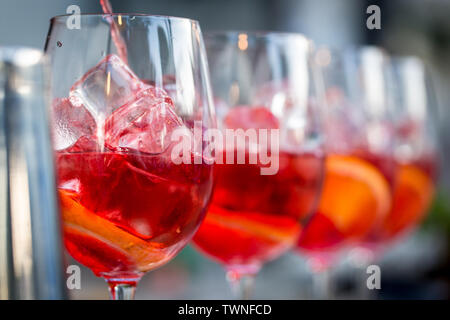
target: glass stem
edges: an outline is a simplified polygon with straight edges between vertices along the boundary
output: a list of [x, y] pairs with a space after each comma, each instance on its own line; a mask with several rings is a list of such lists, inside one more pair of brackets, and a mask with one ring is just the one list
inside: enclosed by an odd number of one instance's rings
[[356, 264], [350, 264], [348, 269], [352, 276], [350, 278], [353, 284], [354, 288], [354, 299], [362, 300], [366, 300], [370, 299], [370, 294], [366, 284], [367, 278], [366, 270], [368, 265], [366, 262], [357, 261], [359, 262]]
[[136, 283], [124, 283], [108, 282], [109, 287], [110, 299], [113, 300], [134, 300], [135, 293], [136, 289]]
[[247, 300], [251, 299], [253, 291], [254, 284], [254, 280], [257, 273], [247, 274], [240, 274], [234, 271], [227, 271], [226, 276], [229, 283], [231, 287], [235, 299], [243, 300]]
[[366, 272], [368, 266], [372, 264], [375, 260], [376, 255], [374, 249], [370, 249], [363, 247], [358, 247], [352, 250], [350, 260], [350, 268], [353, 275], [353, 280], [355, 284], [356, 291], [356, 295], [357, 299], [367, 300], [375, 298], [375, 295], [368, 289], [367, 285], [367, 281], [368, 275]]
[[333, 299], [333, 294], [331, 276], [331, 271], [328, 267], [316, 272], [313, 272], [312, 277], [312, 298], [318, 300]]

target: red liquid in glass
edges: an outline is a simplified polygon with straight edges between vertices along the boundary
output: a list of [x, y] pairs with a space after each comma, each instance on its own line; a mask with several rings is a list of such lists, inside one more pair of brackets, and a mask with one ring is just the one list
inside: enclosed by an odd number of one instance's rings
[[203, 217], [205, 208], [211, 192], [212, 166], [206, 164], [196, 165], [176, 165], [171, 162], [170, 157], [163, 154], [156, 156], [127, 153], [97, 152], [69, 153], [57, 152], [58, 180], [63, 216], [65, 245], [71, 255], [77, 260], [88, 267], [98, 276], [117, 279], [138, 278], [143, 272], [156, 268], [172, 258], [190, 239]]
[[412, 229], [422, 221], [430, 206], [434, 195], [434, 182], [436, 177], [437, 165], [435, 157], [431, 156], [424, 156], [414, 161], [398, 163], [395, 178], [395, 184], [393, 190], [393, 198], [391, 210], [382, 224], [379, 230], [377, 230], [371, 239], [379, 242], [388, 241]]
[[[389, 157], [377, 155], [366, 152], [354, 152], [358, 157], [369, 163], [382, 174], [389, 186], [389, 193], [390, 199], [389, 210], [379, 219], [372, 219], [367, 216], [367, 211], [360, 214], [347, 222], [357, 225], [364, 226], [357, 234], [345, 232], [335, 222], [343, 216], [323, 215], [320, 211], [315, 214], [307, 226], [299, 241], [298, 246], [301, 252], [319, 259], [325, 266], [331, 263], [335, 255], [335, 251], [350, 240], [372, 250], [376, 250], [379, 245], [411, 229], [421, 221], [430, 205], [434, 191], [433, 182], [436, 172], [436, 165], [434, 157], [424, 157], [419, 160], [406, 163], [400, 163]], [[347, 197], [341, 197], [337, 200], [341, 203], [347, 201], [357, 201], [357, 195], [349, 190]], [[364, 220], [371, 223], [363, 224]]]
[[298, 242], [298, 248], [301, 252], [313, 258], [319, 262], [320, 268], [325, 268], [334, 261], [337, 252], [345, 243], [362, 241], [374, 230], [373, 228], [379, 226], [388, 214], [391, 207], [393, 185], [395, 180], [396, 164], [392, 159], [363, 150], [356, 150], [350, 155], [330, 155], [327, 161], [325, 173], [325, 182], [318, 209], [307, 225]]
[[276, 258], [287, 250], [294, 244], [301, 230], [301, 219], [312, 212], [321, 182], [322, 176], [323, 157], [313, 154], [296, 154], [285, 152], [280, 152], [279, 159], [279, 172], [274, 175], [260, 175], [261, 164], [216, 164], [216, 184], [212, 202], [207, 215], [194, 238], [194, 243], [205, 253], [225, 265], [227, 269], [239, 273], [253, 273], [257, 271], [263, 262]]

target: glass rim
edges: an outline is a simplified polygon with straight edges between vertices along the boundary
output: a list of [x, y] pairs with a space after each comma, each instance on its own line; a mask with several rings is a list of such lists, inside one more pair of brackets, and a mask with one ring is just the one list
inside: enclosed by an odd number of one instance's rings
[[354, 53], [359, 54], [365, 51], [365, 52], [369, 51], [378, 52], [383, 54], [387, 56], [391, 56], [391, 55], [385, 47], [377, 45], [367, 44], [353, 44], [345, 46], [340, 46], [325, 44], [320, 44], [315, 48], [318, 50], [322, 49], [326, 49], [335, 54], [345, 54]]
[[392, 55], [390, 56], [390, 60], [392, 64], [399, 64], [411, 62], [415, 63], [420, 64], [423, 66], [426, 66], [426, 60], [417, 55], [412, 55], [406, 54], [408, 55]]
[[363, 57], [368, 55], [373, 54], [380, 58], [383, 63], [386, 64], [390, 63], [392, 59], [392, 55], [387, 51], [385, 47], [376, 45], [368, 44], [354, 44], [346, 46], [340, 46], [326, 45], [322, 44], [315, 47], [314, 57], [315, 55], [325, 52], [335, 61], [342, 63], [344, 60], [357, 61]]
[[[158, 15], [138, 13], [80, 13], [79, 16], [82, 17], [94, 17], [103, 18], [108, 16], [112, 17], [116, 17], [120, 16], [123, 18], [127, 18], [136, 17], [142, 19], [170, 20], [188, 21], [195, 24], [199, 25], [199, 21], [194, 19], [183, 17], [172, 16], [164, 15]], [[60, 15], [57, 15], [50, 18], [50, 22], [55, 22], [67, 17], [73, 16], [73, 14], [64, 14]]]
[[203, 33], [203, 38], [218, 36], [224, 36], [229, 37], [234, 36], [238, 37], [240, 35], [244, 34], [250, 37], [257, 38], [262, 38], [260, 39], [268, 38], [271, 36], [275, 36], [285, 38], [298, 38], [312, 43], [314, 41], [303, 33], [295, 32], [278, 31], [270, 30], [214, 30], [212, 31], [207, 31]]

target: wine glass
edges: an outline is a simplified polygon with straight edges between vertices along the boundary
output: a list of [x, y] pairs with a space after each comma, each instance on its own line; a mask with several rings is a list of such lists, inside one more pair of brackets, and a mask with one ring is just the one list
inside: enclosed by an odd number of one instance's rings
[[395, 169], [395, 163], [393, 159], [393, 143], [394, 131], [391, 120], [392, 100], [388, 92], [388, 75], [386, 67], [389, 57], [378, 47], [362, 47], [340, 51], [322, 47], [316, 51], [315, 58], [322, 71], [326, 93], [324, 119], [324, 131], [326, 139], [327, 160], [325, 166], [325, 180], [317, 211], [307, 225], [298, 242], [298, 252], [308, 255], [308, 264], [313, 274], [313, 293], [320, 298], [332, 297], [332, 290], [330, 280], [330, 269], [336, 262], [345, 247], [358, 242], [367, 237], [372, 229], [381, 223], [390, 210], [392, 188]]
[[390, 83], [389, 90], [394, 102], [393, 125], [395, 129], [395, 137], [394, 157], [396, 164], [395, 180], [392, 207], [382, 224], [373, 230], [369, 239], [375, 249], [382, 252], [384, 247], [393, 240], [405, 234], [419, 224], [427, 212], [433, 198], [438, 166], [437, 141], [432, 111], [433, 95], [430, 78], [423, 63], [418, 57], [392, 57], [389, 67], [390, 75]]
[[416, 57], [393, 57], [392, 62], [393, 75], [396, 86], [396, 102], [395, 123], [397, 131], [397, 143], [395, 149], [395, 158], [399, 166], [396, 176], [396, 186], [394, 194], [393, 208], [383, 224], [384, 233], [380, 236], [390, 239], [396, 238], [409, 231], [420, 223], [429, 209], [433, 198], [439, 164], [437, 133], [432, 109], [435, 100], [430, 77], [423, 62]]
[[[66, 24], [70, 16], [59, 16], [52, 18], [45, 48], [52, 67], [52, 126], [58, 177], [58, 184], [64, 230], [64, 240], [67, 251], [79, 262], [107, 281], [112, 299], [132, 299], [138, 282], [145, 272], [152, 270], [168, 262], [187, 244], [203, 219], [212, 189], [212, 163], [202, 156], [202, 133], [216, 125], [211, 96], [207, 64], [202, 35], [198, 22], [183, 18], [144, 15], [106, 14], [87, 14], [80, 16], [80, 29], [69, 29]], [[183, 137], [192, 139], [180, 154], [179, 145]], [[200, 134], [200, 141], [192, 138], [194, 130]]]
[[249, 298], [254, 278], [264, 263], [280, 256], [295, 244], [303, 224], [313, 211], [320, 190], [323, 170], [323, 142], [320, 130], [319, 97], [317, 93], [318, 76], [310, 59], [312, 48], [311, 42], [301, 34], [275, 33], [224, 32], [209, 34], [205, 37], [219, 128], [225, 135], [222, 145], [216, 145], [216, 181], [214, 195], [206, 217], [193, 241], [199, 250], [225, 267], [227, 278], [238, 297]]
[[356, 246], [350, 252], [350, 263], [359, 268], [363, 278], [358, 280], [356, 287], [360, 288], [359, 293], [364, 297], [370, 297], [370, 292], [365, 284], [365, 271], [366, 267], [378, 260], [394, 241], [403, 238], [421, 222], [428, 211], [433, 198], [438, 167], [437, 136], [434, 130], [432, 109], [434, 97], [430, 78], [422, 61], [415, 57], [390, 57], [390, 62], [386, 65], [387, 83], [387, 92], [392, 102], [392, 114], [391, 125], [394, 129], [393, 148], [393, 157], [395, 163], [392, 181], [392, 200], [390, 209], [379, 224], [375, 225], [367, 236]]

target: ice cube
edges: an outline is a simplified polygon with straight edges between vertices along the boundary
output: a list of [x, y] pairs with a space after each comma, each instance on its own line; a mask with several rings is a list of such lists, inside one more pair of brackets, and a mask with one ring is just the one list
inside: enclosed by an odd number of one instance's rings
[[158, 154], [163, 152], [167, 149], [171, 142], [171, 134], [175, 129], [183, 126], [183, 121], [175, 112], [172, 100], [164, 90], [150, 85], [147, 89], [136, 95], [135, 99], [122, 106], [112, 113], [105, 121], [105, 146], [111, 150], [120, 151], [137, 151], [152, 154]]
[[[175, 75], [167, 74], [162, 76], [162, 87], [165, 90], [172, 100], [175, 104], [175, 102], [177, 98], [177, 84]], [[152, 80], [142, 79], [143, 82], [148, 85], [160, 87], [161, 83], [158, 83]]]
[[53, 133], [54, 146], [56, 150], [62, 150], [73, 146], [80, 140], [84, 142], [79, 147], [81, 152], [84, 144], [89, 144], [89, 148], [92, 148], [92, 142], [95, 143], [95, 140], [89, 138], [95, 135], [96, 128], [96, 124], [90, 113], [85, 109], [83, 105], [75, 106], [70, 102], [68, 98], [55, 98], [52, 104]]
[[136, 94], [147, 86], [133, 72], [118, 56], [112, 54], [107, 56], [91, 69], [78, 81], [73, 85], [70, 91], [70, 100], [75, 105], [84, 104], [91, 113], [97, 119], [102, 118], [106, 118], [115, 110], [128, 102], [133, 100]]
[[65, 149], [64, 148], [64, 152], [73, 153], [88, 152], [99, 151], [102, 149], [98, 145], [96, 136], [82, 136], [73, 144], [69, 147]]

